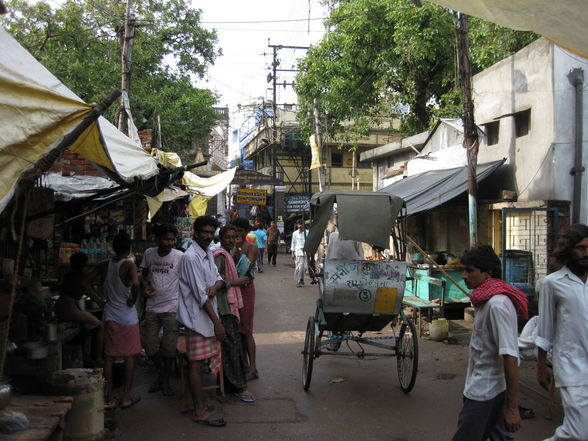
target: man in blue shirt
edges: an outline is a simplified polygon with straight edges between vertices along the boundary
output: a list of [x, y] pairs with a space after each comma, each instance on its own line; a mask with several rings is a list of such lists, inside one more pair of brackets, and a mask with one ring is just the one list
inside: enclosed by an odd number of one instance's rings
[[265, 231], [260, 227], [254, 227], [253, 233], [255, 234], [258, 240], [258, 245], [259, 253], [257, 263], [257, 271], [261, 273], [264, 267], [263, 262], [265, 246], [267, 241], [267, 236]]

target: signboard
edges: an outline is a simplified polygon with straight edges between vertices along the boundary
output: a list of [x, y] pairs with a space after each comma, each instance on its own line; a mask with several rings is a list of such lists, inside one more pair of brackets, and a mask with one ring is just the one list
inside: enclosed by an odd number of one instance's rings
[[405, 285], [406, 275], [406, 263], [395, 261], [369, 261], [338, 259], [326, 259], [324, 269], [323, 305], [326, 312], [376, 314], [398, 314], [401, 308]]
[[267, 195], [267, 190], [247, 189], [238, 189], [236, 195], [236, 203], [240, 204], [259, 205], [266, 205]]
[[291, 214], [298, 213], [302, 212], [310, 200], [312, 195], [310, 194], [285, 194], [284, 197], [284, 213], [287, 218]]
[[233, 181], [230, 183], [233, 185], [250, 185], [254, 186], [267, 185], [279, 185], [283, 184], [282, 180], [276, 178], [272, 176], [266, 175], [253, 170], [238, 169], [235, 174]]

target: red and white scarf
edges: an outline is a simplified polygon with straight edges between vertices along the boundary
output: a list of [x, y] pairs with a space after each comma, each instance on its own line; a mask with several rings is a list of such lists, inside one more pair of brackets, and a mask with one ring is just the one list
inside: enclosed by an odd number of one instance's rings
[[[227, 293], [226, 295], [231, 314], [235, 316], [239, 320], [240, 318], [239, 313], [239, 309], [243, 307], [243, 301], [240, 287], [236, 286], [231, 286], [227, 289]], [[232, 257], [224, 248], [221, 247], [213, 251], [214, 258], [220, 254], [224, 255], [225, 261], [225, 280], [234, 280], [239, 277]]]
[[507, 296], [513, 303], [519, 315], [525, 318], [528, 318], [528, 300], [526, 295], [520, 290], [508, 283], [496, 278], [488, 278], [477, 287], [471, 294], [470, 299], [474, 307], [479, 307], [489, 300], [492, 296], [501, 294]]

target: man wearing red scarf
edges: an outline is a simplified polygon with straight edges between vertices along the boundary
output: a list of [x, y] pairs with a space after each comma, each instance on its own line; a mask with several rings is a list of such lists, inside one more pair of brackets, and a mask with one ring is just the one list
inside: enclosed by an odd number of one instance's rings
[[512, 433], [520, 428], [520, 418], [517, 401], [518, 385], [518, 339], [517, 314], [527, 317], [527, 299], [524, 293], [500, 279], [501, 275], [501, 261], [490, 246], [484, 245], [473, 248], [465, 253], [461, 260], [465, 267], [463, 278], [468, 288], [473, 289], [471, 300], [476, 310], [472, 335], [469, 348], [468, 370], [464, 390], [464, 404], [458, 419], [458, 427], [452, 441], [484, 441], [490, 438], [494, 441], [515, 439]]

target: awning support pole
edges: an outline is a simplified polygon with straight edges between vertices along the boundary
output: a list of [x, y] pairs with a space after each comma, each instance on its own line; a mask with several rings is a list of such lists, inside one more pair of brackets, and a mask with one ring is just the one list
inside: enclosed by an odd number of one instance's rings
[[62, 141], [50, 152], [39, 160], [31, 171], [24, 175], [25, 179], [37, 174], [43, 173], [49, 169], [61, 154], [65, 150], [73, 144], [76, 140], [91, 124], [95, 122], [98, 117], [102, 115], [115, 100], [120, 96], [121, 92], [120, 90], [115, 90], [104, 100], [93, 108], [85, 119], [81, 121], [75, 129], [64, 137]]

